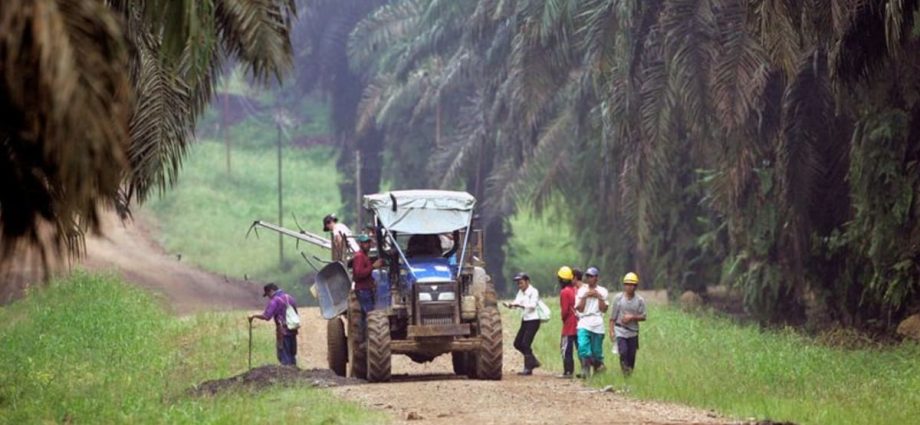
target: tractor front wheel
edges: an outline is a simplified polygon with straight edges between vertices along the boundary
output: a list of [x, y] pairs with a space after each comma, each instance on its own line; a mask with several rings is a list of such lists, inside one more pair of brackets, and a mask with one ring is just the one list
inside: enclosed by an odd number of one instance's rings
[[502, 327], [500, 314], [496, 307], [484, 307], [479, 311], [478, 318], [479, 335], [481, 339], [481, 345], [475, 356], [470, 356], [476, 359], [475, 367], [476, 371], [475, 374], [477, 379], [494, 380], [500, 380], [502, 376], [502, 355], [503, 351], [502, 342]]
[[385, 311], [375, 310], [368, 313], [367, 334], [367, 380], [370, 382], [385, 382], [390, 380], [391, 374], [391, 350], [390, 343], [391, 339], [389, 319]]

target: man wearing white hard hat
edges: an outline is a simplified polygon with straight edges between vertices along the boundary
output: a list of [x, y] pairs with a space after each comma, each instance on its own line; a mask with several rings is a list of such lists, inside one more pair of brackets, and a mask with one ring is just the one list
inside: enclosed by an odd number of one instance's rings
[[616, 295], [612, 303], [613, 310], [610, 317], [610, 334], [616, 345], [620, 360], [620, 365], [624, 375], [629, 377], [635, 366], [636, 354], [639, 347], [639, 322], [646, 320], [646, 305], [644, 299], [636, 293], [636, 288], [639, 282], [639, 278], [636, 273], [630, 272], [625, 275], [623, 281], [624, 291]]

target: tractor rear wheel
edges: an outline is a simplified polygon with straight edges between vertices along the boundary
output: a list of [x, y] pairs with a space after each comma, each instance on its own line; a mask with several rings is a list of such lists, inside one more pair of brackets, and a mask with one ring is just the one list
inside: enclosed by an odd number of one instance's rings
[[349, 300], [347, 313], [348, 319], [348, 336], [347, 340], [348, 346], [348, 360], [351, 370], [351, 377], [362, 379], [366, 379], [367, 371], [366, 369], [367, 363], [365, 335], [361, 327], [361, 320], [362, 314], [360, 305], [353, 291], [349, 296]]
[[501, 317], [496, 307], [484, 307], [479, 311], [478, 318], [479, 335], [481, 339], [481, 346], [475, 356], [476, 361], [475, 366], [476, 372], [475, 374], [478, 379], [493, 380], [500, 380], [502, 376], [502, 332]]
[[375, 310], [368, 313], [367, 328], [367, 380], [370, 382], [385, 382], [390, 380], [391, 374], [391, 350], [390, 343], [391, 339], [389, 319], [385, 311]]
[[348, 349], [344, 323], [339, 316], [327, 321], [327, 360], [329, 368], [338, 376], [345, 376], [347, 367]]

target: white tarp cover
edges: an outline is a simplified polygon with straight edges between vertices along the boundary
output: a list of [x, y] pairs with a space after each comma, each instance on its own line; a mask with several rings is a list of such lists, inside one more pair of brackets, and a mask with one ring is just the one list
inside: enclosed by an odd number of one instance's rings
[[[363, 198], [364, 207], [373, 210], [384, 227], [396, 232], [412, 234], [432, 234], [445, 233], [464, 228], [469, 225], [476, 199], [470, 193], [455, 191], [425, 190], [405, 190], [366, 195]], [[392, 210], [394, 197], [396, 201], [396, 211]]]

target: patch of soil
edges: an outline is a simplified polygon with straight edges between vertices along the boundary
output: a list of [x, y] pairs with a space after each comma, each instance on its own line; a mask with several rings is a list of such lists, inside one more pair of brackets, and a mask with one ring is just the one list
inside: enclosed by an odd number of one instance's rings
[[316, 387], [329, 387], [358, 384], [364, 382], [358, 379], [341, 377], [334, 374], [330, 369], [316, 369], [302, 370], [297, 368], [277, 365], [267, 365], [252, 369], [239, 375], [229, 378], [206, 381], [189, 390], [190, 394], [199, 396], [208, 395], [215, 395], [221, 392], [238, 389], [259, 390], [267, 387], [281, 385], [281, 386], [301, 384], [306, 384]]
[[290, 143], [293, 146], [297, 148], [304, 149], [320, 145], [331, 146], [335, 146], [335, 141], [332, 136], [324, 135], [318, 136], [298, 136], [293, 138]]

